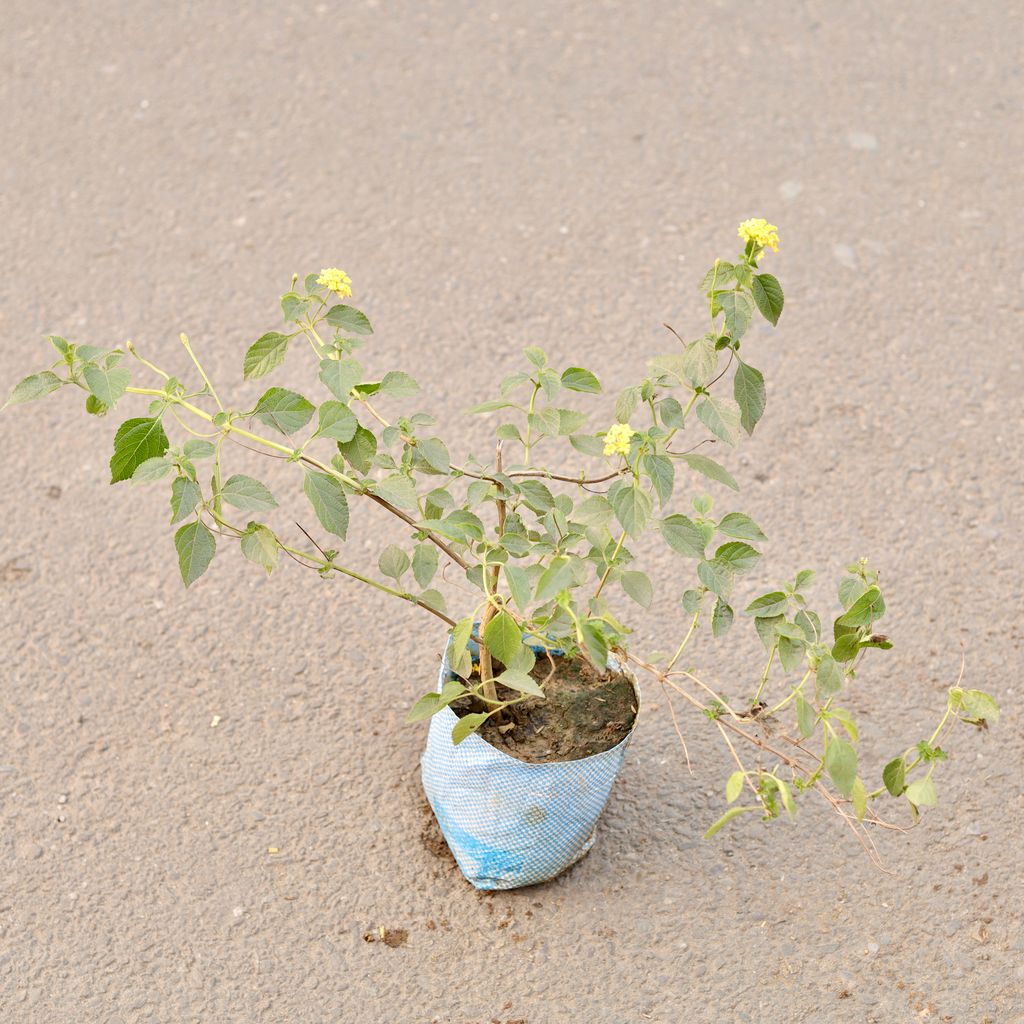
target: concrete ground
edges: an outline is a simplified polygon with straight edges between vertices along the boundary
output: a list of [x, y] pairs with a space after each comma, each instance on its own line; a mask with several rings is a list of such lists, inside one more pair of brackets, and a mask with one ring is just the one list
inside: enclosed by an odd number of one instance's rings
[[[808, 564], [823, 570], [822, 599], [847, 560], [866, 554], [885, 572], [895, 650], [871, 660], [852, 697], [865, 729], [862, 756], [881, 763], [930, 731], [966, 648], [966, 683], [993, 691], [1005, 714], [989, 735], [964, 730], [941, 774], [942, 802], [910, 836], [881, 839], [893, 877], [875, 871], [835, 820], [809, 807], [795, 826], [747, 821], [712, 842], [699, 837], [720, 810], [726, 763], [703, 719], [683, 719], [697, 774], [687, 775], [661, 694], [648, 686], [646, 713], [592, 853], [565, 877], [535, 890], [480, 896], [435, 849], [417, 776], [424, 729], [401, 725], [406, 707], [431, 682], [443, 636], [428, 617], [342, 584], [308, 579], [292, 564], [270, 581], [229, 555], [186, 595], [177, 576], [163, 492], [107, 486], [110, 421], [87, 419], [69, 394], [0, 415], [0, 545], [0, 1012], [12, 1024], [234, 1022], [757, 1022], [1019, 1022], [1024, 1020], [1021, 553], [1021, 7], [1004, 3], [400, 3], [6, 3], [0, 39], [4, 266], [0, 331], [4, 386], [43, 365], [49, 331], [89, 344], [135, 340], [153, 358], [185, 371], [176, 332], [188, 330], [223, 389], [232, 390], [246, 345], [278, 323], [276, 299], [294, 272], [342, 265], [378, 329], [368, 362], [412, 371], [460, 455], [480, 445], [488, 425], [458, 416], [530, 342], [624, 382], [667, 345], [659, 323], [700, 324], [696, 283], [711, 258], [733, 254], [738, 220], [762, 215], [780, 226], [783, 250], [770, 261], [788, 293], [780, 330], [750, 340], [771, 390], [764, 426], [728, 463], [744, 485], [741, 504], [771, 536], [757, 586]], [[639, 629], [641, 647], [664, 647], [679, 634], [679, 561], [654, 549], [648, 565], [667, 598]], [[693, 660], [727, 688], [744, 689], [753, 670], [746, 641], [698, 647]], [[390, 526], [360, 507], [353, 558]], [[289, 466], [260, 471], [283, 491]], [[280, 382], [307, 383], [297, 359]], [[383, 926], [396, 945], [363, 940]]]

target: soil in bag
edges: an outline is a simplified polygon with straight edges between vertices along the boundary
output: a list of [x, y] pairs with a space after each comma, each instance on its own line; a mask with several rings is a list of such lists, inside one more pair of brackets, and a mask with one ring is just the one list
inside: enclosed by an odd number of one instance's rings
[[[551, 661], [541, 656], [530, 675], [545, 689], [545, 698], [529, 698], [506, 709], [504, 723], [491, 718], [478, 730], [481, 737], [496, 748], [519, 760], [532, 763], [571, 761], [597, 754], [616, 746], [631, 732], [637, 713], [635, 692], [631, 680], [623, 674], [610, 671], [602, 673], [587, 659], [555, 656], [553, 676]], [[450, 705], [457, 716], [487, 709], [469, 696]], [[497, 684], [501, 699], [512, 699], [520, 695]], [[494, 662], [495, 676], [504, 667]], [[475, 667], [473, 681], [480, 681]]]

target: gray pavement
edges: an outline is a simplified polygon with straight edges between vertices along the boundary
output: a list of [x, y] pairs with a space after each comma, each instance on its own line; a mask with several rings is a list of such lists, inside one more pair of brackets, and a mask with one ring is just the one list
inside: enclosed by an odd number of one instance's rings
[[[561, 880], [526, 892], [480, 896], [432, 846], [417, 772], [424, 731], [400, 725], [406, 708], [432, 678], [442, 637], [428, 618], [338, 583], [314, 585], [293, 565], [266, 583], [237, 557], [223, 557], [187, 596], [177, 577], [163, 494], [106, 485], [110, 421], [87, 420], [68, 395], [0, 415], [0, 656], [0, 1013], [11, 1024], [177, 1022], [595, 1022], [942, 1022], [1010, 1024], [1024, 1020], [1021, 617], [1021, 6], [1002, 3], [465, 3], [39, 4], [6, 0], [0, 45], [3, 261], [0, 349], [6, 382], [39, 368], [49, 331], [86, 343], [136, 343], [171, 367], [185, 370], [176, 332], [187, 330], [220, 382], [237, 381], [245, 345], [278, 323], [276, 298], [295, 271], [344, 266], [377, 329], [371, 365], [410, 370], [460, 455], [480, 445], [487, 429], [458, 416], [529, 343], [545, 344], [558, 363], [581, 360], [605, 380], [630, 379], [665, 345], [659, 323], [698, 324], [697, 280], [711, 257], [732, 253], [739, 219], [763, 215], [780, 226], [782, 252], [771, 260], [788, 293], [780, 331], [750, 340], [771, 389], [763, 427], [728, 463], [744, 485], [743, 505], [768, 532], [763, 582], [809, 564], [822, 570], [822, 595], [849, 559], [865, 554], [885, 572], [896, 648], [863, 673], [854, 699], [876, 764], [930, 731], [966, 648], [966, 681], [998, 696], [1005, 719], [990, 735], [963, 733], [942, 776], [943, 801], [911, 835], [881, 841], [894, 878], [876, 872], [829, 815], [807, 808], [796, 826], [745, 822], [712, 843], [699, 836], [719, 810], [726, 763], [703, 720], [684, 720], [696, 776], [687, 776], [662, 697], [654, 689], [593, 853]], [[650, 567], [667, 598], [639, 632], [648, 648], [677, 635], [677, 561], [652, 548]], [[702, 643], [694, 658], [728, 689], [750, 676], [753, 645]], [[357, 536], [376, 538], [392, 528], [361, 508]], [[403, 946], [363, 940], [380, 927], [408, 932]], [[279, 491], [289, 467], [254, 464]], [[306, 383], [297, 360], [281, 382]]]

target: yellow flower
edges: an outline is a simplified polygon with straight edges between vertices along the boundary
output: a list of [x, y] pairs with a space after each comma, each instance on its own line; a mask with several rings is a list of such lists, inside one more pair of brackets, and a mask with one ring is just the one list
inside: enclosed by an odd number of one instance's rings
[[351, 285], [351, 280], [345, 272], [337, 268], [323, 268], [317, 280], [317, 284], [325, 287], [334, 292], [340, 297], [344, 298], [352, 296]]
[[636, 432], [627, 424], [616, 423], [607, 430], [605, 437], [604, 456], [621, 455], [628, 455], [630, 448], [631, 440]]
[[752, 241], [757, 245], [763, 248], [769, 248], [774, 252], [778, 251], [779, 242], [777, 226], [769, 224], [763, 218], [754, 218], [743, 221], [739, 226], [738, 234], [745, 241]]

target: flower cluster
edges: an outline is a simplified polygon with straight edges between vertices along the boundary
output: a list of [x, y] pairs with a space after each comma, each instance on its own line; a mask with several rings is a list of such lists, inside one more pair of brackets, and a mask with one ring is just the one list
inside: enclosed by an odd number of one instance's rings
[[323, 268], [317, 280], [317, 284], [327, 288], [342, 298], [352, 296], [351, 280], [345, 272], [337, 268]]
[[777, 227], [768, 223], [763, 218], [753, 218], [744, 221], [739, 225], [738, 234], [746, 242], [752, 241], [761, 248], [769, 248], [774, 252], [778, 252], [779, 240]]
[[604, 456], [625, 455], [629, 453], [631, 441], [636, 432], [627, 424], [617, 423], [608, 429], [605, 436]]

